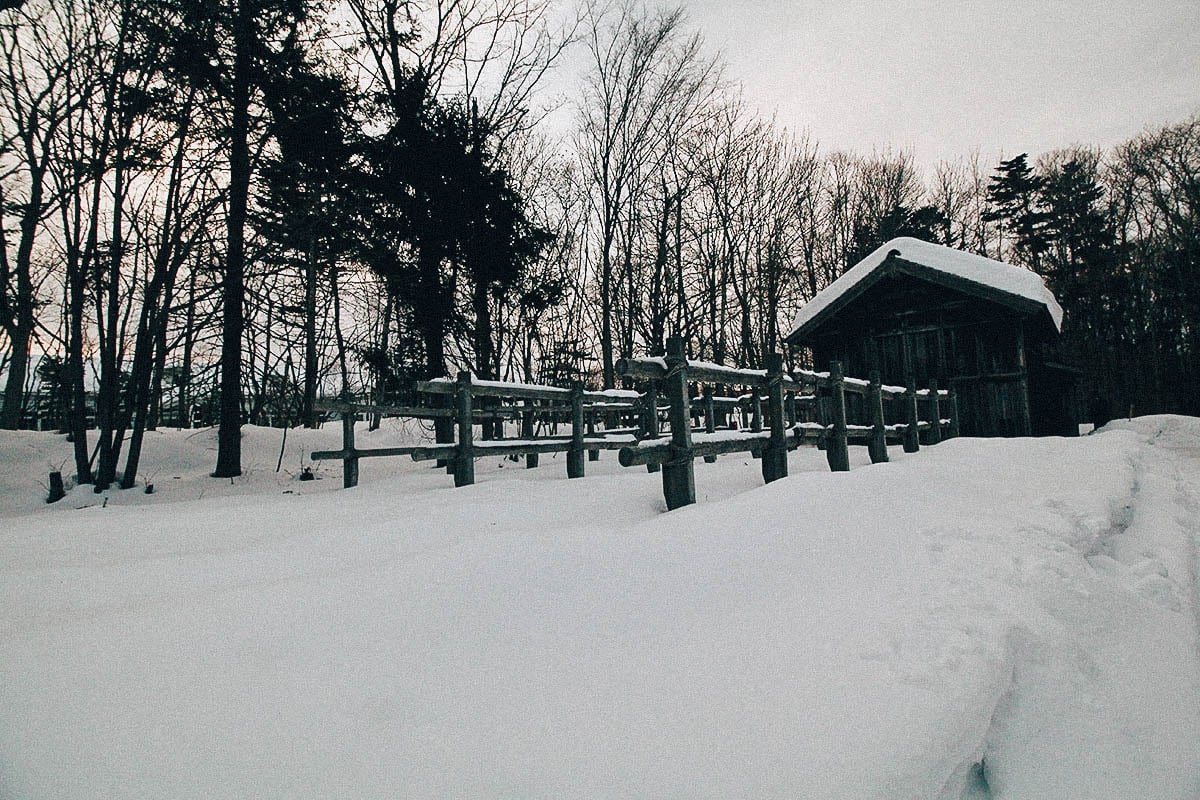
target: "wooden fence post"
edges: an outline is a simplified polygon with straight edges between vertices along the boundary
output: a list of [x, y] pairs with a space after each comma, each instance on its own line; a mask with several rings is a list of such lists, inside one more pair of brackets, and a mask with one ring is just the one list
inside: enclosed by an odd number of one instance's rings
[[949, 434], [950, 438], [958, 438], [960, 435], [960, 428], [959, 411], [957, 389], [952, 387], [949, 392], [950, 420]]
[[582, 478], [585, 474], [584, 445], [584, 427], [583, 386], [582, 381], [572, 381], [570, 401], [571, 405], [571, 441], [567, 456], [567, 468], [568, 478]]
[[831, 393], [832, 434], [828, 441], [827, 458], [831, 471], [849, 471], [848, 445], [844, 377], [841, 361], [832, 361], [830, 365], [829, 377]]
[[930, 425], [928, 439], [928, 443], [932, 445], [940, 443], [941, 439], [941, 424], [940, 397], [938, 393], [938, 384], [936, 379], [931, 379], [929, 383], [929, 397], [927, 405], [928, 412], [930, 416]]
[[796, 425], [798, 421], [797, 411], [796, 394], [794, 391], [788, 391], [785, 396], [785, 408], [786, 420], [788, 427], [792, 427]]
[[472, 485], [474, 481], [473, 425], [472, 413], [471, 372], [463, 371], [457, 375], [456, 400], [456, 410], [458, 434], [459, 441], [455, 458], [453, 459], [455, 487]]
[[829, 424], [829, 409], [830, 401], [828, 397], [821, 396], [818, 385], [814, 392], [816, 399], [814, 403], [814, 414], [817, 422], [821, 427], [822, 433], [817, 440], [816, 446], [819, 451], [826, 451], [828, 448], [828, 436], [825, 431]]
[[765, 360], [767, 375], [768, 407], [768, 420], [770, 432], [770, 444], [763, 452], [762, 463], [763, 480], [768, 483], [787, 476], [788, 470], [783, 381], [783, 358], [781, 353], [767, 353]]
[[669, 337], [667, 346], [665, 390], [668, 396], [673, 455], [671, 460], [663, 465], [662, 474], [664, 494], [668, 510], [695, 503], [695, 489], [691, 445], [691, 419], [687, 380], [687, 364], [683, 339], [679, 337]]
[[869, 378], [869, 384], [866, 402], [870, 408], [872, 429], [872, 433], [868, 448], [869, 453], [872, 463], [885, 463], [889, 460], [886, 443], [886, 430], [880, 374], [879, 370], [871, 370]]
[[[521, 438], [528, 440], [532, 440], [535, 435], [535, 411], [536, 401], [531, 399], [524, 402], [525, 407], [522, 416]], [[535, 453], [527, 453], [525, 456], [525, 465], [527, 469], [536, 468], [539, 464], [539, 454]]]
[[[595, 436], [595, 412], [590, 412], [586, 414], [586, 429], [589, 436]], [[599, 460], [600, 456], [600, 449], [589, 449], [587, 460], [595, 462]]]
[[[658, 426], [658, 381], [652, 380], [646, 382], [646, 396], [645, 405], [642, 410], [644, 424], [647, 439], [657, 439], [661, 433]], [[646, 464], [646, 472], [657, 472], [662, 468], [662, 464]]]
[[357, 485], [359, 474], [359, 461], [355, 449], [355, 430], [354, 432], [356, 414], [352, 411], [343, 411], [342, 419], [343, 439], [343, 488], [350, 488]]
[[65, 498], [65, 489], [61, 471], [56, 470], [48, 474], [49, 483], [48, 494], [46, 503], [53, 503]]
[[[715, 406], [713, 396], [713, 390], [711, 385], [706, 385], [703, 394], [703, 409], [705, 421], [705, 433], [711, 433], [715, 432], [715, 416], [714, 412]], [[716, 455], [707, 455], [702, 458], [707, 463], [714, 463], [718, 460]]]
[[904, 397], [907, 414], [907, 424], [903, 441], [903, 452], [912, 453], [918, 452], [920, 447], [919, 434], [919, 422], [918, 399], [915, 381], [910, 379]]

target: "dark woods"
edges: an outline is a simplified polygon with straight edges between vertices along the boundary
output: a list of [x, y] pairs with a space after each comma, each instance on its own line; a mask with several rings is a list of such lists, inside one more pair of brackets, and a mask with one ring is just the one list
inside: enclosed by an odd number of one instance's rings
[[[80, 482], [133, 485], [145, 431], [159, 425], [219, 425], [218, 476], [240, 473], [240, 424], [316, 424], [318, 398], [339, 394], [398, 400], [412, 380], [469, 369], [482, 377], [567, 385], [574, 378], [611, 388], [617, 358], [661, 352], [669, 335], [687, 339], [692, 357], [756, 368], [780, 345], [797, 307], [879, 243], [908, 234], [1021, 264], [1044, 274], [1066, 309], [1066, 356], [1084, 369], [1096, 416], [1163, 411], [1200, 413], [1194, 332], [1200, 317], [1197, 216], [1200, 122], [1194, 119], [1144, 134], [1106, 153], [1083, 149], [1004, 159], [993, 171], [974, 155], [921, 174], [907, 152], [864, 155], [830, 151], [753, 114], [680, 14], [618, 4], [576, 15], [545, 0], [410, 2], [404, 0], [29, 0], [0, 11], [0, 360], [3, 428], [53, 427], [70, 433]], [[581, 83], [562, 92], [548, 89], [567, 50], [586, 61]]]

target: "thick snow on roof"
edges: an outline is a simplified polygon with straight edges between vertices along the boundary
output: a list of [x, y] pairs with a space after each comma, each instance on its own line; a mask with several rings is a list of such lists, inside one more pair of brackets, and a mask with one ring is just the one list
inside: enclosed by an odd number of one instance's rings
[[909, 237], [897, 237], [883, 244], [822, 290], [799, 311], [792, 326], [792, 333], [810, 321], [871, 274], [885, 262], [889, 253], [894, 250], [899, 251], [899, 257], [931, 269], [1005, 293], [1043, 304], [1057, 329], [1061, 329], [1063, 310], [1040, 276], [1026, 269], [971, 253]]

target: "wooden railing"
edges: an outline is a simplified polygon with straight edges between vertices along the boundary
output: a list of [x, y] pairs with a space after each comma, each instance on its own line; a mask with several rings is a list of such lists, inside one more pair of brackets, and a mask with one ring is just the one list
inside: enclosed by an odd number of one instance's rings
[[[782, 355], [770, 353], [767, 370], [740, 370], [719, 365], [688, 361], [685, 357], [683, 340], [673, 336], [669, 341], [666, 358], [621, 359], [616, 370], [624, 376], [655, 381], [662, 387], [669, 403], [668, 418], [671, 431], [669, 439], [649, 438], [620, 450], [619, 459], [623, 466], [661, 464], [664, 496], [669, 510], [695, 502], [693, 458], [735, 452], [756, 452], [761, 454], [763, 478], [768, 482], [786, 476], [788, 444], [784, 421], [783, 387], [796, 385], [783, 371]], [[750, 385], [768, 392], [768, 430], [713, 432], [715, 403], [706, 402], [706, 433], [692, 435], [689, 384], [690, 380], [737, 385]]]
[[[343, 485], [356, 486], [361, 458], [409, 455], [414, 461], [442, 460], [458, 487], [475, 483], [474, 459], [486, 455], [524, 456], [527, 468], [537, 467], [540, 453], [566, 453], [567, 478], [585, 477], [585, 451], [593, 461], [602, 450], [617, 450], [622, 467], [645, 465], [650, 472], [662, 471], [663, 490], [668, 510], [695, 503], [694, 458], [714, 461], [719, 454], [748, 452], [761, 461], [763, 480], [772, 482], [788, 475], [787, 453], [807, 442], [823, 448], [831, 471], [850, 470], [849, 446], [866, 445], [872, 464], [888, 461], [888, 442], [901, 443], [905, 452], [917, 452], [923, 441], [928, 445], [958, 435], [957, 397], [931, 383], [928, 389], [882, 385], [876, 371], [867, 380], [844, 376], [840, 362], [832, 362], [829, 371], [785, 370], [781, 353], [767, 354], [765, 370], [742, 369], [686, 359], [683, 340], [670, 338], [666, 357], [621, 359], [615, 367], [621, 375], [645, 382], [645, 393], [628, 390], [587, 391], [579, 381], [568, 388], [477, 380], [464, 371], [454, 381], [444, 378], [416, 383], [417, 392], [452, 399], [452, 407], [377, 406], [338, 402], [321, 406], [342, 415], [343, 443], [341, 450], [313, 452], [311, 459], [343, 459]], [[362, 449], [355, 446], [354, 420], [360, 413], [453, 421], [453, 441], [424, 445]], [[476, 440], [475, 423], [520, 419], [520, 439]], [[570, 431], [566, 436], [534, 437], [534, 419], [538, 416], [564, 417]], [[640, 418], [639, 425], [596, 431], [596, 417], [616, 414]], [[718, 429], [718, 414], [743, 413], [748, 424]], [[860, 395], [864, 400], [856, 405], [865, 419], [853, 424], [848, 418], [847, 395]], [[706, 387], [696, 399], [703, 414], [703, 427], [695, 427], [691, 393], [696, 383]], [[714, 386], [749, 388], [748, 393], [733, 397], [717, 397]], [[478, 398], [491, 398], [522, 403], [479, 409]], [[902, 421], [888, 423], [884, 403], [900, 406]], [[659, 410], [667, 410], [668, 434], [661, 431]]]
[[[617, 431], [588, 432], [589, 422], [585, 413], [588, 406], [602, 404], [608, 411], [616, 408], [635, 409], [639, 407], [637, 393], [618, 390], [586, 391], [578, 380], [568, 389], [546, 386], [474, 380], [469, 372], [460, 372], [455, 383], [445, 379], [417, 383], [418, 390], [426, 393], [453, 395], [457, 437], [457, 444], [444, 443], [416, 449], [410, 456], [415, 460], [448, 459], [453, 466], [456, 487], [474, 484], [474, 458], [481, 455], [536, 455], [546, 453], [566, 453], [567, 478], [580, 478], [585, 476], [585, 452], [618, 449], [634, 437], [630, 434], [623, 440]], [[535, 401], [549, 402], [569, 410], [570, 436], [565, 438], [506, 440], [475, 442], [473, 428], [473, 405], [477, 396], [524, 401], [525, 435], [531, 435]], [[538, 461], [527, 461], [527, 466], [536, 466]]]
[[[565, 452], [568, 478], [584, 477], [585, 456], [594, 461], [602, 450], [615, 450], [634, 440], [639, 428], [595, 430], [595, 416], [620, 411], [643, 413], [639, 394], [624, 390], [585, 391], [579, 382], [569, 388], [475, 380], [468, 372], [461, 372], [456, 380], [442, 379], [416, 382], [415, 389], [422, 394], [452, 397], [454, 407], [382, 406], [341, 402], [321, 403], [322, 410], [337, 412], [342, 417], [343, 441], [341, 450], [312, 452], [311, 460], [343, 460], [343, 487], [357, 486], [360, 458], [408, 455], [415, 461], [444, 460], [458, 487], [474, 484], [474, 459], [484, 455], [525, 455], [526, 468], [537, 468], [539, 454]], [[360, 415], [454, 420], [456, 441], [402, 447], [360, 448], [355, 446], [354, 420]], [[475, 423], [521, 419], [521, 440], [477, 440], [474, 431]], [[570, 430], [569, 436], [534, 437], [534, 419], [540, 415], [566, 415]], [[475, 400], [482, 397], [524, 401], [524, 405], [480, 409]]]
[[[906, 453], [920, 448], [920, 431], [927, 431], [927, 444], [958, 433], [956, 398], [952, 392], [939, 391], [934, 383], [927, 390], [882, 385], [876, 372], [867, 380], [844, 377], [840, 362], [833, 362], [827, 374], [804, 370], [785, 372], [781, 353], [767, 353], [765, 370], [740, 369], [686, 359], [683, 340], [670, 338], [666, 357], [621, 359], [616, 370], [624, 376], [652, 380], [663, 386], [669, 403], [670, 439], [651, 437], [619, 450], [621, 465], [662, 464], [664, 497], [669, 510], [695, 502], [694, 458], [710, 460], [723, 453], [750, 452], [761, 459], [764, 481], [771, 482], [787, 475], [787, 452], [810, 440], [824, 447], [831, 471], [849, 471], [849, 444], [866, 444], [873, 464], [887, 461], [887, 439], [901, 437]], [[714, 431], [716, 403], [710, 386], [702, 395], [706, 431], [697, 434], [692, 431], [689, 384], [693, 382], [751, 387], [752, 421], [750, 431]], [[870, 417], [869, 424], [850, 424], [847, 418], [846, 393], [864, 394]], [[819, 407], [818, 391], [827, 392], [830, 420], [798, 421], [796, 404]], [[907, 406], [906, 422], [886, 425], [884, 400], [902, 400]], [[762, 422], [760, 390], [766, 392], [766, 424]], [[951, 418], [941, 418], [942, 400], [950, 404]], [[925, 403], [929, 420], [921, 421], [919, 405]], [[815, 393], [799, 396], [795, 393], [809, 389]]]

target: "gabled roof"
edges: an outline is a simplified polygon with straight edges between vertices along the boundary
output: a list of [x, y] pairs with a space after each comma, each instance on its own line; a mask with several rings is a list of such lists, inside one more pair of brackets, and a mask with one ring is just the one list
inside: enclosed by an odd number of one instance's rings
[[898, 272], [961, 291], [1001, 302], [1027, 314], [1045, 310], [1056, 330], [1061, 331], [1063, 310], [1040, 276], [1023, 268], [963, 251], [909, 237], [899, 237], [886, 242], [822, 290], [799, 310], [787, 339], [809, 333], [885, 275]]

